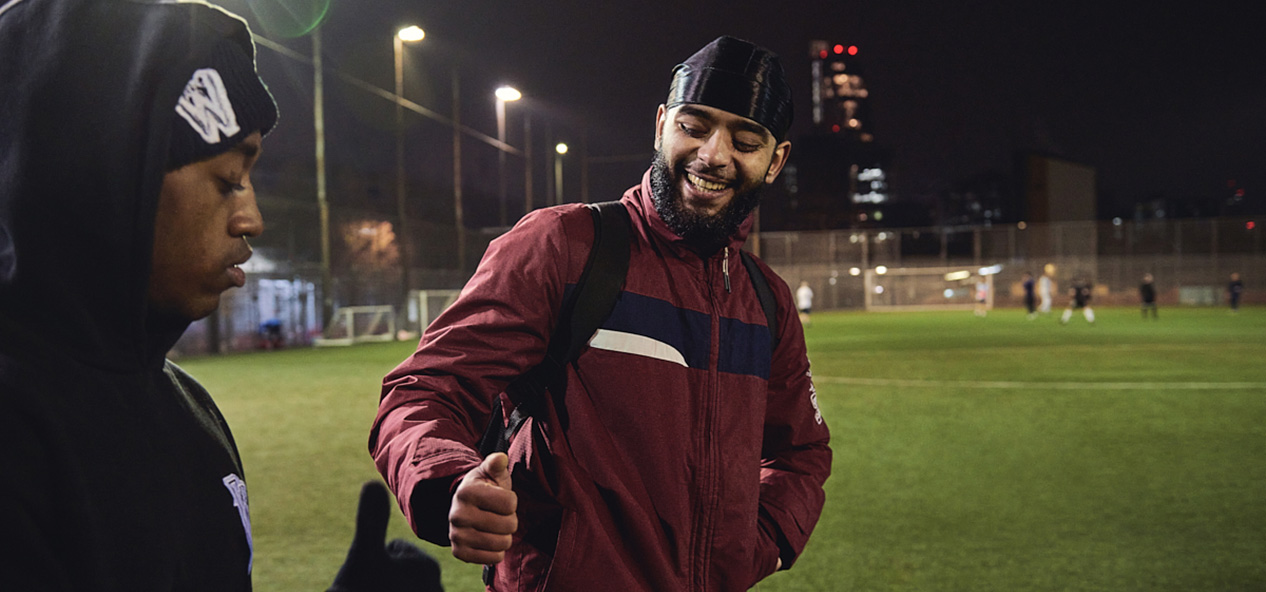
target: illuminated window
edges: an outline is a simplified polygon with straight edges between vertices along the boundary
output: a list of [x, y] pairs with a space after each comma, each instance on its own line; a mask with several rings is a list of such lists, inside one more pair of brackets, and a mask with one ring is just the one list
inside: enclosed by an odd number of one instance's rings
[[885, 177], [883, 170], [878, 168], [867, 168], [861, 170], [858, 174], [858, 180], [862, 181], [883, 180]]

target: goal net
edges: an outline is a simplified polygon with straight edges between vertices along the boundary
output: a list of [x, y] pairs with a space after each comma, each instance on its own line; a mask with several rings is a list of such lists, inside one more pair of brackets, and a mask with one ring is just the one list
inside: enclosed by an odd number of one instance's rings
[[981, 268], [950, 267], [906, 268], [888, 269], [881, 266], [866, 271], [864, 279], [865, 293], [865, 308], [869, 311], [974, 310], [983, 287], [984, 304], [986, 309], [992, 309], [994, 298], [994, 276], [1002, 267], [996, 266]]
[[330, 322], [322, 336], [315, 339], [314, 344], [318, 346], [344, 346], [356, 343], [379, 341], [391, 341], [396, 339], [396, 315], [393, 307], [389, 305], [378, 305], [376, 306], [358, 306], [344, 307], [336, 309]]

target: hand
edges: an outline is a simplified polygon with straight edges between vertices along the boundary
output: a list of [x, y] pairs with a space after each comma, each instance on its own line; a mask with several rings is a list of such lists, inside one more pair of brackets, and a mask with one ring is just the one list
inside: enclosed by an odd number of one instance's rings
[[507, 456], [503, 453], [494, 453], [485, 458], [482, 463], [464, 476], [455, 491], [449, 515], [449, 534], [453, 556], [468, 563], [493, 564], [503, 560], [507, 549], [511, 546], [512, 535], [517, 529], [517, 494], [512, 490]]
[[384, 485], [375, 480], [363, 485], [358, 506], [355, 532], [346, 560], [327, 592], [442, 592], [439, 564], [418, 547], [402, 539], [394, 539], [384, 547], [383, 543], [389, 518], [389, 495]]

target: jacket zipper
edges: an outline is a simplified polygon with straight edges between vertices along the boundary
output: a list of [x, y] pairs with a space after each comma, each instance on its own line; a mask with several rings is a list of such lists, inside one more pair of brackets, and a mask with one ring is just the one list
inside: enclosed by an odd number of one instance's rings
[[[715, 428], [719, 395], [719, 295], [714, 288], [708, 259], [704, 259], [704, 268], [711, 311], [711, 348], [709, 360], [709, 381], [704, 400], [703, 451], [704, 467], [695, 529], [696, 533], [695, 561], [693, 581], [699, 590], [707, 590], [710, 581], [711, 544], [716, 508], [716, 501], [718, 452], [716, 448]], [[725, 247], [722, 263], [722, 273], [727, 294], [731, 291], [728, 267], [728, 247]]]
[[722, 263], [722, 267], [724, 279], [724, 283], [727, 294], [731, 292], [731, 284], [728, 266], [728, 246], [724, 248], [724, 257]]

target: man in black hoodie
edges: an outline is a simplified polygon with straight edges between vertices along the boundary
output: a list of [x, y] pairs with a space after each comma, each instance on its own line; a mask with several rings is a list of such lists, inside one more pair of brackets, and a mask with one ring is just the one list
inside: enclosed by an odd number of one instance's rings
[[[246, 282], [240, 265], [251, 256], [248, 240], [264, 231], [249, 175], [278, 116], [273, 100], [256, 73], [251, 35], [242, 19], [204, 3], [133, 0], [0, 0], [0, 451], [0, 532], [11, 543], [0, 557], [0, 588], [19, 590], [249, 590], [254, 553], [247, 490], [241, 461], [229, 428], [205, 389], [164, 356], [190, 323], [214, 312], [222, 292]], [[383, 551], [387, 501], [381, 488], [366, 487], [356, 542], [332, 590], [382, 590], [404, 565], [416, 568], [429, 561], [408, 544]], [[420, 588], [439, 578], [432, 562], [427, 579], [415, 568], [407, 579]]]

